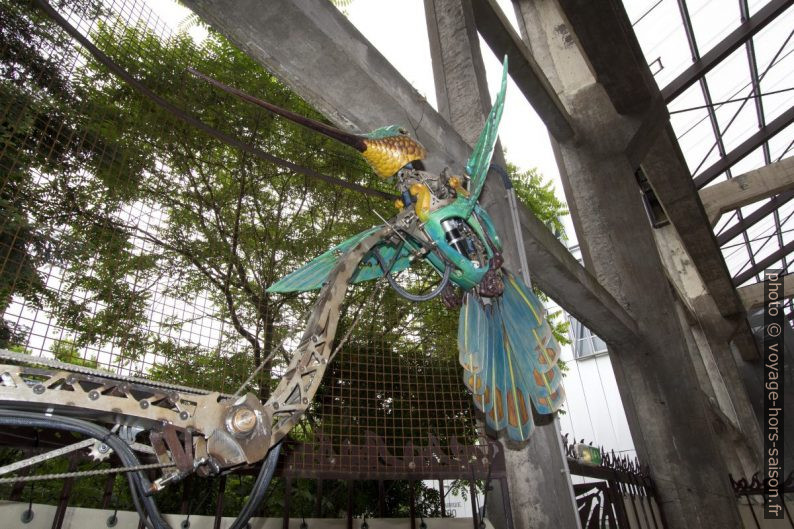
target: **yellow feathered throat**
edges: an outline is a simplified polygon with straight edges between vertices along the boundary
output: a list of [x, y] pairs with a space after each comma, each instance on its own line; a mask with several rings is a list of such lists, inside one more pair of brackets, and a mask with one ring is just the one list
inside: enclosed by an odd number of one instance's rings
[[363, 142], [366, 147], [362, 154], [378, 176], [385, 179], [391, 177], [407, 164], [417, 160], [425, 159], [426, 151], [421, 144], [406, 135], [400, 135], [377, 139], [364, 139]]

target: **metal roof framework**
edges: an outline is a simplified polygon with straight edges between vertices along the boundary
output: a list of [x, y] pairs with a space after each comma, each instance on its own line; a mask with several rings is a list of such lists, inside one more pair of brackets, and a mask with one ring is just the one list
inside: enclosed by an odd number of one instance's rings
[[[792, 0], [623, 0], [637, 38], [667, 105], [675, 134], [698, 189], [735, 177], [747, 171], [777, 162], [794, 154], [794, 75], [794, 12]], [[715, 234], [735, 286], [763, 281], [764, 269], [778, 268], [791, 273], [794, 256], [794, 190], [735, 210], [722, 216], [715, 227]]]

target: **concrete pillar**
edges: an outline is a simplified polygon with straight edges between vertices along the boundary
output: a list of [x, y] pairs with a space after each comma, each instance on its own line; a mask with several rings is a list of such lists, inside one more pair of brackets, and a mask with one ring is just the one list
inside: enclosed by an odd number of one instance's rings
[[730, 451], [723, 451], [729, 465], [734, 462], [741, 462], [740, 468], [735, 467], [730, 469], [734, 476], [751, 476], [761, 469], [762, 435], [757, 417], [751, 405], [732, 353], [730, 342], [735, 330], [733, 323], [721, 315], [714, 299], [710, 296], [704, 283], [672, 224], [653, 231], [665, 271], [679, 298], [686, 307], [690, 321], [686, 324], [692, 327], [691, 331], [696, 339], [697, 351], [706, 369], [706, 379], [701, 378], [701, 386], [707, 394], [713, 395], [721, 413], [730, 420], [735, 429], [730, 431], [730, 438], [734, 439], [735, 458], [730, 457]]
[[514, 4], [524, 37], [565, 103], [578, 133], [576, 140], [555, 145], [560, 171], [586, 265], [637, 321], [642, 342], [633, 347], [610, 345], [610, 355], [639, 458], [649, 465], [660, 496], [660, 506], [670, 529], [694, 529], [742, 527], [737, 508], [727, 477], [728, 472], [709, 415], [708, 398], [699, 388], [695, 367], [688, 352], [686, 338], [641, 199], [633, 168], [624, 149], [640, 123], [617, 113], [606, 92], [590, 72], [556, 0], [517, 0]]
[[[477, 33], [469, 0], [425, 0], [426, 16], [440, 113], [469, 144], [473, 145], [481, 131], [486, 117], [491, 108], [492, 96], [487, 87]], [[509, 493], [514, 526], [518, 528], [549, 529], [580, 527], [565, 457], [563, 453], [557, 423], [553, 423], [537, 427], [529, 442], [521, 446], [501, 440], [507, 465]], [[506, 198], [506, 191], [499, 176], [492, 173], [486, 182], [481, 202], [493, 217], [505, 244], [504, 254], [507, 268], [518, 271], [520, 267], [517, 247]], [[499, 487], [495, 487], [488, 497], [487, 511], [489, 520], [499, 529], [510, 527], [509, 521], [505, 519]], [[503, 154], [498, 146], [493, 161], [504, 164]]]

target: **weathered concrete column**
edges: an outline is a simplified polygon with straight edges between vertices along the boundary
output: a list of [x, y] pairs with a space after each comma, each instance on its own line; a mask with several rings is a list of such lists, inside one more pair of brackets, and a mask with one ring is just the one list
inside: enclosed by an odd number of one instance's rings
[[565, 191], [586, 264], [601, 282], [637, 320], [643, 342], [631, 347], [610, 345], [610, 355], [639, 458], [649, 465], [661, 499], [661, 508], [669, 528], [693, 529], [741, 527], [737, 506], [728, 482], [726, 469], [709, 416], [708, 399], [700, 389], [675, 304], [641, 200], [632, 165], [624, 150], [640, 123], [617, 113], [604, 87], [597, 82], [555, 0], [519, 0], [514, 3], [524, 37], [568, 109], [578, 133], [577, 140], [555, 145]]
[[[469, 0], [424, 0], [438, 102], [439, 112], [470, 145], [474, 144], [481, 131], [490, 108], [492, 96], [487, 87], [478, 37]], [[519, 445], [501, 439], [508, 471], [508, 482], [513, 523], [516, 528], [550, 529], [579, 527], [579, 523], [571, 484], [556, 422], [536, 428], [529, 442]], [[504, 241], [506, 266], [513, 270], [520, 270], [517, 243], [515, 239], [504, 185], [498, 175], [490, 174], [486, 183], [481, 202], [491, 214]], [[501, 491], [496, 486], [487, 499], [487, 516], [498, 529], [509, 527], [502, 505]], [[501, 149], [498, 145], [493, 159], [496, 163], [505, 164]]]
[[[740, 376], [730, 345], [730, 339], [735, 330], [729, 321], [722, 316], [687, 253], [674, 227], [667, 225], [653, 231], [667, 276], [687, 310], [689, 321], [684, 324], [689, 325], [696, 340], [698, 352], [706, 369], [705, 377], [699, 377], [703, 390], [714, 398], [722, 416], [718, 419], [727, 419], [731, 422], [726, 425], [733, 447], [737, 453], [736, 458], [731, 458], [728, 451], [722, 450], [731, 472], [735, 476], [751, 476], [761, 469], [762, 446], [762, 433]], [[735, 463], [742, 463], [739, 467], [730, 465]]]

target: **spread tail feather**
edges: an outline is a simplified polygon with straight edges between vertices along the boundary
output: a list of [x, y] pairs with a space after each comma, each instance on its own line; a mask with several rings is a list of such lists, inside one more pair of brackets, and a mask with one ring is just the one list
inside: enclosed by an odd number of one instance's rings
[[459, 360], [464, 369], [464, 384], [473, 393], [475, 405], [485, 414], [486, 423], [496, 431], [506, 429], [509, 437], [517, 441], [527, 440], [533, 428], [532, 407], [543, 415], [557, 411], [564, 401], [564, 392], [561, 383], [561, 373], [557, 364], [560, 348], [553, 336], [541, 301], [517, 278], [505, 270], [505, 291], [501, 297], [492, 299], [487, 306], [473, 293], [466, 294], [460, 314], [458, 338]]

